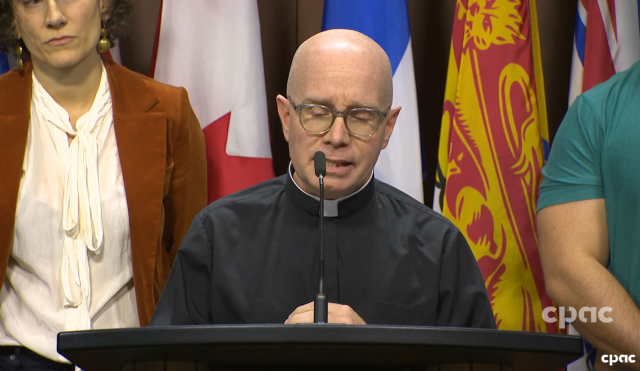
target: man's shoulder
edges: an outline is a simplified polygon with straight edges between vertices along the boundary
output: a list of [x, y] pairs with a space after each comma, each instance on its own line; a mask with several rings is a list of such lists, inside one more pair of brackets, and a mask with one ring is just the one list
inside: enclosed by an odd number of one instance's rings
[[[617, 107], [621, 104], [628, 108], [634, 108], [640, 109], [637, 104], [637, 98], [640, 97], [640, 62], [637, 62], [625, 71], [617, 73], [607, 80], [593, 87], [583, 94], [582, 97], [596, 111], [600, 111], [607, 110], [612, 104]], [[633, 103], [630, 105], [625, 103]]]
[[284, 190], [286, 182], [286, 175], [283, 175], [263, 182], [256, 185], [221, 198], [211, 203], [202, 210], [199, 215], [200, 217], [209, 216], [226, 209], [232, 208], [237, 205], [248, 206], [261, 204], [265, 204], [265, 198], [275, 197]]
[[450, 229], [458, 231], [458, 228], [448, 219], [412, 197], [398, 189], [382, 181], [376, 179], [376, 190], [379, 195], [390, 203], [397, 205], [416, 215], [415, 222], [418, 223], [424, 223], [426, 220], [441, 225], [442, 228]]

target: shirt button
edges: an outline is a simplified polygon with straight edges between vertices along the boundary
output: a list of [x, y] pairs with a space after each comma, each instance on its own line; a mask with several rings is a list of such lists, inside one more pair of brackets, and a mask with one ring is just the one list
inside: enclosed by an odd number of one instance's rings
[[12, 354], [9, 358], [11, 359], [9, 360], [13, 360], [11, 361], [15, 360], [16, 356]]

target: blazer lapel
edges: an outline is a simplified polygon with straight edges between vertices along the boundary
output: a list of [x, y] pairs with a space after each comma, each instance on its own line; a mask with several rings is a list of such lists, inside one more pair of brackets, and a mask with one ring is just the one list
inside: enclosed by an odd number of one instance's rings
[[129, 214], [132, 262], [138, 309], [141, 325], [146, 325], [152, 316], [155, 304], [159, 298], [154, 298], [154, 292], [160, 289], [153, 287], [155, 273], [157, 265], [157, 252], [159, 247], [163, 208], [162, 204], [166, 161], [167, 115], [163, 112], [149, 112], [159, 101], [139, 75], [123, 68], [108, 60], [104, 60], [109, 80], [112, 101], [114, 124], [124, 182]]
[[16, 210], [29, 127], [32, 80], [31, 75], [31, 64], [27, 63], [22, 73], [15, 70], [7, 73], [0, 78], [0, 125], [0, 172], [3, 178], [0, 183], [0, 286], [2, 283], [5, 275], [12, 243]]

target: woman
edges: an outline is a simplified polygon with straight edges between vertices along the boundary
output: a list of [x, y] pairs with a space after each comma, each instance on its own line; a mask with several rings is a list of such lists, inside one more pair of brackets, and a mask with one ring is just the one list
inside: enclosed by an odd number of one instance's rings
[[0, 281], [0, 369], [21, 364], [24, 369], [74, 369], [56, 351], [56, 334], [61, 331], [121, 327], [146, 326], [151, 317], [179, 245], [195, 214], [206, 205], [206, 173], [203, 137], [185, 90], [163, 85], [100, 57], [98, 47], [104, 51], [115, 38], [121, 36], [130, 17], [132, 0], [0, 0], [0, 50], [16, 53], [21, 61], [28, 50], [32, 61], [0, 77]]

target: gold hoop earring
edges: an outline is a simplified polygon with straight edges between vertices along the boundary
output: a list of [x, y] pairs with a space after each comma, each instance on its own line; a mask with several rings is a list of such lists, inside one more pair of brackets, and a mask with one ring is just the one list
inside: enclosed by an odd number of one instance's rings
[[111, 43], [109, 39], [107, 38], [108, 34], [108, 31], [105, 25], [101, 29], [101, 38], [99, 41], [98, 46], [98, 50], [100, 53], [104, 53], [111, 49]]
[[16, 48], [17, 64], [18, 69], [21, 71], [23, 71], [24, 67], [23, 61], [21, 57], [22, 57], [22, 47], [18, 44]]

